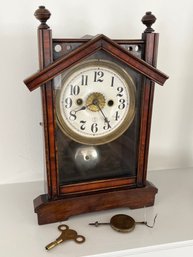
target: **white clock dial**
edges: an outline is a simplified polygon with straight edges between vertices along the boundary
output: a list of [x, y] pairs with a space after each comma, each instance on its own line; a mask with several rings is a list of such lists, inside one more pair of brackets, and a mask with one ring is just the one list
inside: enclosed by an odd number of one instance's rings
[[66, 75], [62, 80], [61, 90], [58, 92], [56, 100], [56, 111], [59, 125], [64, 133], [69, 137], [78, 142], [91, 145], [107, 143], [119, 137], [130, 125], [133, 119], [135, 111], [135, 86], [130, 76], [122, 69], [113, 63], [105, 61], [90, 61], [77, 66]]

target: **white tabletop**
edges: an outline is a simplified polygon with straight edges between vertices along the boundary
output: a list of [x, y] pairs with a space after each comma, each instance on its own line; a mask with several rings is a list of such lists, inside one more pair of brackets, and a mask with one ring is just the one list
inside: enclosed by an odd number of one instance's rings
[[[44, 192], [43, 182], [35, 182], [18, 184], [0, 185], [0, 201], [1, 205], [0, 220], [0, 256], [5, 257], [25, 257], [64, 256], [73, 257], [98, 255], [103, 256], [129, 256], [134, 250], [152, 246], [173, 244], [174, 245], [179, 242], [188, 242], [186, 246], [192, 243], [193, 237], [193, 167], [187, 169], [183, 169], [164, 171], [157, 171], [149, 172], [148, 179], [158, 187], [158, 192], [154, 206], [144, 209], [131, 210], [126, 208], [117, 209], [85, 214], [72, 217], [63, 223], [68, 225], [72, 229], [76, 230], [81, 235], [86, 236], [86, 241], [81, 244], [77, 244], [73, 241], [67, 241], [51, 250], [49, 252], [45, 250], [45, 246], [59, 236], [59, 232], [56, 227], [62, 223], [57, 223], [38, 226], [37, 219], [33, 209], [33, 199]], [[128, 233], [120, 233], [115, 231], [109, 226], [98, 226], [100, 227], [89, 226], [88, 223], [97, 221], [108, 222], [112, 216], [119, 213], [129, 214], [137, 221], [142, 221], [147, 218], [147, 221], [151, 224], [155, 215], [158, 214], [155, 226], [152, 230], [143, 225], [136, 225], [135, 231]]]

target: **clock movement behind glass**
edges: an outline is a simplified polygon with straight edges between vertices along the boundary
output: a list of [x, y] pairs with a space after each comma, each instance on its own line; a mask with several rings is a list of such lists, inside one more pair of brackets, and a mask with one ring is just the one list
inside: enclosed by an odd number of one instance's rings
[[146, 180], [149, 140], [154, 88], [154, 81], [162, 86], [168, 77], [155, 68], [157, 56], [158, 34], [153, 32], [152, 25], [155, 21], [155, 16], [148, 12], [141, 20], [147, 27], [142, 35], [142, 39], [132, 40], [112, 40], [102, 34], [92, 38], [68, 39], [54, 39], [51, 35], [51, 31], [46, 22], [50, 16], [50, 12], [41, 5], [34, 15], [41, 23], [38, 29], [38, 35], [40, 71], [36, 73], [24, 81], [27, 86], [31, 91], [41, 86], [46, 157], [47, 192], [34, 200], [34, 209], [38, 216], [38, 224], [44, 224], [64, 220], [73, 215], [89, 212], [119, 207], [139, 208], [153, 205], [157, 188]]

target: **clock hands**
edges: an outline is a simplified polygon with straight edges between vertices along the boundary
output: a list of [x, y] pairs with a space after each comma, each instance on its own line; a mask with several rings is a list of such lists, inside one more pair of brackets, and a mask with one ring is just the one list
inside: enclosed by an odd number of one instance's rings
[[76, 113], [80, 111], [84, 110], [88, 107], [86, 106], [82, 106], [80, 109], [76, 110], [73, 111]]
[[[99, 93], [95, 93], [91, 94], [88, 98], [86, 103], [88, 103], [88, 104], [83, 106], [78, 109], [71, 111], [72, 114], [72, 111], [74, 116], [77, 112], [84, 110], [88, 109], [87, 108], [92, 111], [99, 111], [102, 115], [104, 119], [104, 120], [108, 127], [107, 126], [108, 130], [110, 127], [111, 129], [110, 122], [104, 113], [102, 109], [104, 106], [101, 108], [100, 103], [100, 99], [102, 95]], [[77, 104], [82, 103], [82, 99], [78, 99], [77, 102]], [[100, 97], [99, 99], [96, 97]], [[104, 100], [103, 97], [102, 100]], [[96, 96], [94, 95], [97, 94]], [[94, 108], [92, 107], [95, 106]], [[93, 98], [95, 99], [92, 99]]]
[[105, 115], [100, 106], [98, 103], [98, 100], [96, 99], [94, 99], [93, 102], [94, 105], [96, 105], [104, 118], [105, 123], [109, 124], [108, 125], [108, 128], [111, 128], [110, 123], [109, 125], [110, 122]]
[[80, 109], [74, 110], [73, 111], [75, 114], [80, 111], [85, 110], [91, 105], [93, 105], [93, 103], [86, 105], [81, 107]]

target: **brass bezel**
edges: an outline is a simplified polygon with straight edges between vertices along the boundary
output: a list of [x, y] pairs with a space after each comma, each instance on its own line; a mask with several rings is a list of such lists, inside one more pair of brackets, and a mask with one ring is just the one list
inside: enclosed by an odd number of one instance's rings
[[130, 75], [121, 67], [114, 63], [110, 61], [98, 59], [93, 60], [85, 61], [78, 64], [62, 75], [61, 84], [62, 85], [66, 84], [65, 83], [72, 74], [78, 70], [84, 68], [93, 66], [97, 66], [104, 67], [112, 69], [116, 74], [117, 72], [121, 78], [125, 81], [128, 87], [130, 102], [129, 110], [125, 118], [117, 129], [113, 131], [107, 135], [102, 135], [104, 136], [94, 138], [83, 136], [76, 132], [72, 131], [62, 117], [60, 108], [60, 104], [61, 88], [56, 94], [56, 119], [57, 123], [64, 134], [73, 140], [79, 143], [89, 145], [100, 145], [108, 143], [116, 139], [122, 135], [128, 128], [131, 124], [134, 118], [135, 114], [135, 100], [136, 90], [134, 82]]

